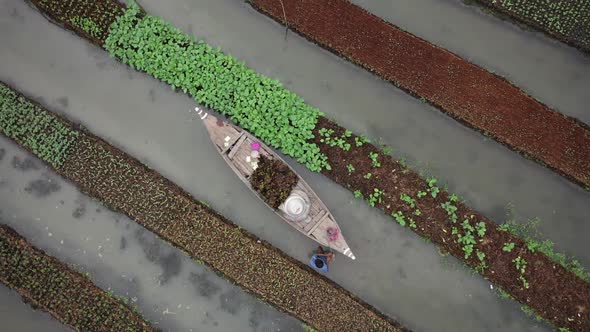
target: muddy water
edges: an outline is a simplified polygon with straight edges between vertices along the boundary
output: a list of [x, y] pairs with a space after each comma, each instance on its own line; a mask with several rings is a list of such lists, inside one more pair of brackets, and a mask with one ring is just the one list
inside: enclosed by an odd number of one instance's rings
[[[82, 194], [71, 184], [49, 170], [38, 160], [20, 149], [3, 136], [0, 140], [0, 147], [4, 152], [4, 160], [0, 162], [0, 221], [14, 228], [31, 242], [62, 261], [75, 265], [78, 271], [88, 272], [93, 281], [103, 289], [111, 289], [116, 294], [128, 298], [131, 304], [137, 307], [149, 321], [166, 331], [272, 331], [301, 330], [300, 322], [261, 302], [169, 245], [124, 216], [112, 212]], [[35, 325], [42, 320], [19, 306], [0, 312], [2, 319], [14, 311], [21, 317], [33, 316]], [[9, 330], [15, 331], [21, 319], [9, 319]], [[0, 299], [8, 304], [15, 302], [3, 294]]]
[[[561, 247], [590, 261], [584, 234], [589, 231], [585, 218], [589, 213], [588, 194], [549, 172], [448, 119], [436, 111], [350, 64], [291, 34], [284, 43], [284, 30], [240, 1], [209, 1], [177, 0], [165, 3], [152, 0], [141, 2], [147, 10], [162, 16], [184, 30], [199, 36], [244, 60], [258, 71], [277, 78], [337, 121], [358, 132], [380, 138], [410, 159], [429, 164], [434, 173], [448, 181], [449, 187], [464, 196], [473, 207], [501, 221], [506, 203], [513, 202], [519, 215], [543, 217], [542, 227]], [[20, 1], [4, 0], [0, 18], [0, 39], [5, 46], [0, 52], [0, 74], [0, 78], [87, 126], [91, 130], [134, 155], [244, 227], [304, 262], [315, 244], [284, 225], [247, 191], [214, 151], [201, 124], [188, 113], [195, 105], [189, 98], [108, 58], [106, 54], [47, 22]], [[353, 200], [351, 194], [319, 175], [310, 173], [295, 165], [333, 211], [358, 259], [352, 262], [340, 256], [332, 267], [329, 277], [409, 327], [421, 331], [541, 331], [546, 329], [523, 315], [515, 304], [498, 299], [488, 283], [466, 271], [452, 259], [442, 258], [433, 247], [362, 202]], [[62, 222], [64, 238], [84, 239], [87, 233]], [[31, 207], [18, 199], [10, 203], [23, 214]], [[115, 266], [139, 258], [118, 255]], [[128, 234], [116, 227], [112, 234]], [[141, 289], [152, 293], [151, 283]]]
[[0, 283], [0, 320], [2, 323], [2, 330], [7, 331], [34, 332], [40, 331], [51, 332], [63, 332], [71, 330], [56, 320], [52, 318], [49, 314], [31, 309], [31, 307], [24, 303], [19, 295], [15, 292]]

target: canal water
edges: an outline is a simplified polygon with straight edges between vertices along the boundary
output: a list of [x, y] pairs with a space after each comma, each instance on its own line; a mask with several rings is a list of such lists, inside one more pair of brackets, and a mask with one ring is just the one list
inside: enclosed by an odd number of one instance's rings
[[[145, 0], [140, 3], [151, 13], [161, 16], [178, 27], [236, 56], [260, 73], [274, 77], [344, 126], [388, 145], [417, 168], [426, 169], [467, 200], [468, 204], [500, 223], [506, 219], [506, 206], [513, 203], [515, 216], [520, 219], [541, 217], [540, 231], [556, 242], [558, 248], [577, 257], [590, 267], [590, 249], [584, 235], [589, 233], [590, 195], [551, 172], [472, 131], [372, 75], [291, 33], [285, 38], [285, 30], [243, 2], [228, 0], [175, 0], [167, 1]], [[304, 262], [315, 245], [283, 223], [249, 192], [215, 152], [201, 123], [189, 112], [196, 106], [190, 98], [109, 58], [107, 54], [70, 33], [51, 24], [20, 0], [1, 0], [0, 17], [0, 79], [83, 125], [152, 167], [241, 226]], [[12, 158], [19, 152], [5, 139], [2, 146], [13, 151], [0, 162], [2, 178], [10, 179], [14, 193], [2, 189], [2, 207], [7, 221], [38, 245], [48, 249], [56, 239], [76, 243], [66, 250], [56, 243], [52, 250], [63, 260], [80, 264], [89, 259], [97, 284], [136, 296], [141, 310], [168, 328], [210, 326], [216, 321], [221, 331], [247, 325], [256, 312], [265, 311], [257, 321], [262, 330], [300, 328], [298, 322], [265, 306], [245, 305], [235, 316], [222, 308], [224, 289], [209, 297], [182, 288], [199, 288], [191, 284], [191, 274], [205, 273], [205, 269], [178, 253], [182, 268], [165, 267], [174, 250], [124, 218], [97, 207], [87, 208], [85, 223], [72, 217], [80, 201], [99, 206], [53, 175], [52, 181], [60, 181], [60, 190], [42, 198], [24, 189], [32, 183], [51, 173], [41, 168], [30, 175], [12, 167]], [[331, 268], [330, 278], [410, 328], [419, 331], [544, 331], [549, 329], [524, 315], [515, 303], [499, 299], [490, 283], [464, 269], [455, 259], [441, 256], [434, 246], [395, 224], [391, 218], [353, 198], [351, 193], [318, 174], [311, 173], [290, 161], [332, 210], [358, 260], [353, 262], [340, 255]], [[507, 28], [523, 47], [505, 50], [506, 57], [483, 57], [480, 44], [458, 43], [452, 35], [434, 34], [435, 27], [422, 27], [418, 35], [445, 46], [484, 66], [506, 68], [526, 91], [535, 91], [542, 102], [568, 105], [564, 99], [545, 94], [543, 89], [569, 91], [566, 86], [531, 78], [523, 68], [502, 67], [506, 63], [537, 54], [535, 47], [546, 48], [567, 59], [577, 58], [571, 50], [481, 14], [476, 10], [454, 2], [444, 2], [449, 8], [447, 21], [469, 30], [471, 22], [479, 20], [489, 22], [476, 29], [486, 36], [501, 36]], [[187, 306], [190, 301], [198, 301], [215, 319], [175, 312], [176, 305]], [[560, 74], [563, 81], [571, 80], [570, 62], [551, 62], [555, 67], [539, 65], [537, 71]], [[419, 21], [434, 20], [435, 12], [426, 11]], [[107, 216], [99, 227], [92, 217]], [[160, 285], [162, 276], [170, 275], [167, 284]], [[582, 72], [588, 67], [581, 62], [577, 71]], [[95, 262], [78, 252], [86, 250]], [[124, 236], [127, 250], [119, 250]], [[128, 281], [123, 275], [133, 275], [135, 282]], [[209, 273], [206, 278], [223, 285]], [[247, 296], [233, 287], [238, 297]], [[163, 249], [144, 249], [150, 245]], [[162, 313], [167, 309], [176, 315]], [[201, 325], [193, 325], [200, 318]]]

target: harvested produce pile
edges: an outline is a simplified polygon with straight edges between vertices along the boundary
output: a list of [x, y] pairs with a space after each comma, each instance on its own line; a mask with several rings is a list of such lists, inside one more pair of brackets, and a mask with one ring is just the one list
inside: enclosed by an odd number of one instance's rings
[[[131, 9], [113, 25], [105, 47], [122, 60], [176, 86], [181, 86], [184, 91], [215, 109], [219, 108], [268, 143], [293, 156], [313, 170], [320, 170], [338, 183], [354, 191], [356, 196], [365, 197], [370, 205], [380, 207], [388, 213], [401, 225], [406, 225], [464, 261], [522, 303], [530, 307], [557, 326], [569, 328], [573, 331], [590, 331], [590, 285], [584, 280], [587, 276], [577, 264], [561, 260], [547, 245], [530, 240], [523, 240], [502, 229], [497, 229], [494, 223], [458, 201], [456, 196], [447, 194], [437, 187], [435, 178], [425, 181], [390, 157], [381, 155], [379, 150], [362, 138], [320, 116], [319, 111], [309, 106], [276, 83], [259, 75], [253, 76], [252, 71], [244, 66], [231, 66], [232, 70], [243, 69], [244, 80], [225, 75], [225, 64], [236, 60], [221, 53], [208, 53], [207, 46], [193, 40], [159, 20]], [[201, 242], [190, 244], [191, 239], [210, 238], [197, 232], [187, 231], [184, 227], [205, 227], [182, 218], [170, 216], [182, 221], [151, 227], [160, 227], [161, 232], [183, 247], [213, 255], [221, 255], [220, 247], [203, 248]], [[441, 56], [441, 62], [421, 63], [426, 74], [431, 69], [436, 71], [443, 62], [464, 70], [467, 76], [483, 71], [418, 39], [417, 43]], [[140, 193], [128, 192], [130, 188], [109, 178], [112, 183], [96, 195], [108, 200], [110, 187], [125, 188], [121, 195], [131, 198]], [[514, 89], [501, 96], [507, 100], [524, 96], [520, 91], [494, 76], [484, 73], [483, 79], [492, 79]], [[136, 51], [139, 46], [133, 39], [142, 36], [148, 38], [151, 47], [143, 51], [144, 56]], [[74, 162], [79, 173], [90, 166], [83, 163], [104, 157], [96, 155]], [[503, 104], [494, 96], [498, 91], [491, 86], [480, 91], [490, 91], [483, 101]], [[580, 132], [565, 125], [557, 132], [566, 134], [574, 141]], [[229, 264], [227, 270], [232, 270], [233, 255], [226, 258], [216, 257], [209, 263], [214, 266], [221, 260]], [[203, 78], [187, 78], [187, 67], [197, 69]], [[158, 64], [159, 58], [174, 59], [175, 67]], [[412, 42], [416, 42], [416, 38], [385, 25], [390, 29]], [[100, 187], [96, 181], [103, 181], [103, 177], [83, 186], [89, 190]], [[496, 112], [497, 121], [503, 121], [507, 108]], [[448, 101], [445, 93], [432, 91], [432, 96]], [[293, 299], [276, 298], [274, 303], [292, 304]], [[112, 200], [126, 209], [138, 214], [123, 201]], [[78, 181], [91, 181], [93, 174], [82, 175]], [[513, 125], [529, 123], [525, 120], [513, 119]], [[98, 148], [90, 147], [79, 153], [83, 155]], [[241, 284], [256, 284], [249, 280], [239, 279]], [[249, 269], [256, 269], [259, 263], [249, 263]], [[504, 245], [513, 246], [509, 252], [504, 250]], [[234, 105], [236, 93], [241, 100]], [[532, 119], [535, 125], [539, 125], [540, 119]], [[576, 153], [583, 153], [584, 147], [580, 147]], [[257, 106], [248, 106], [249, 99]], [[553, 117], [547, 117], [549, 127]], [[263, 261], [260, 266], [266, 266], [269, 262]], [[237, 278], [249, 277], [242, 273]], [[551, 112], [565, 121], [571, 121]], [[565, 154], [574, 153], [565, 148]], [[217, 95], [216, 88], [224, 92]], [[70, 177], [77, 178], [73, 170]], [[357, 29], [365, 28], [361, 23]], [[407, 60], [403, 52], [400, 57]]]
[[476, 0], [480, 3], [526, 24], [530, 25], [547, 33], [564, 42], [590, 53], [590, 1], [586, 0], [528, 0], [524, 1], [504, 0]]
[[258, 167], [253, 173], [250, 178], [250, 183], [254, 189], [261, 194], [266, 202], [274, 209], [276, 209], [286, 200], [298, 181], [297, 175], [292, 172], [290, 168], [281, 161], [274, 159], [270, 159], [264, 156], [261, 156], [258, 163]]
[[34, 307], [48, 312], [57, 319], [77, 331], [156, 331], [145, 320], [120, 300], [97, 287], [87, 278], [40, 250], [32, 246], [12, 229], [0, 224], [0, 281], [9, 287], [14, 289], [28, 302]]
[[[78, 139], [69, 149], [62, 166], [55, 168], [57, 172], [79, 186], [81, 190], [96, 198], [114, 210], [123, 213], [196, 259], [201, 260], [232, 281], [283, 311], [289, 313], [322, 331], [342, 331], [350, 329], [364, 331], [375, 329], [381, 331], [403, 331], [399, 325], [350, 293], [306, 266], [252, 235], [198, 202], [180, 188], [120, 150], [87, 132], [78, 131]], [[326, 320], [326, 316], [340, 318]]]
[[446, 50], [442, 49], [400, 29], [355, 5], [345, 0], [316, 1], [312, 0], [249, 0], [255, 8], [279, 22], [284, 23], [283, 3], [285, 8], [288, 26], [313, 42], [371, 71], [415, 96], [422, 97], [449, 115], [467, 125], [494, 138], [508, 147], [552, 169], [578, 184], [590, 188], [590, 130], [587, 125], [550, 109], [504, 79], [466, 61]]

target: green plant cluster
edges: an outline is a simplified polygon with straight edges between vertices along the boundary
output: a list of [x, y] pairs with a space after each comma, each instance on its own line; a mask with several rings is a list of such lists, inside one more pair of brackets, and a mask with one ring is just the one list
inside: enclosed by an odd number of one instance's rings
[[78, 28], [84, 31], [91, 36], [95, 38], [99, 38], [101, 34], [101, 28], [92, 20], [86, 17], [74, 16], [71, 20], [72, 24]]
[[528, 289], [529, 288], [529, 284], [525, 277], [527, 262], [525, 259], [520, 256], [519, 256], [512, 260], [513, 264], [514, 263], [519, 274], [518, 280], [522, 282], [524, 288]]
[[0, 132], [13, 140], [29, 149], [40, 158], [57, 168], [61, 167], [64, 161], [67, 156], [68, 150], [74, 143], [79, 134], [68, 126], [59, 121], [48, 113], [15, 92], [0, 82]]
[[378, 153], [372, 152], [370, 154], [369, 152], [369, 157], [371, 160], [372, 165], [375, 167], [381, 167], [381, 163], [378, 161], [378, 157], [379, 157]]
[[350, 174], [355, 171], [355, 167], [352, 164], [348, 164], [346, 167], [349, 173]]
[[402, 226], [405, 226], [406, 224], [406, 220], [404, 215], [403, 212], [399, 211], [392, 213], [392, 217]]
[[415, 208], [415, 200], [411, 197], [408, 195], [404, 193], [403, 192], [400, 196], [400, 199], [404, 202], [408, 204], [412, 209]]
[[476, 255], [480, 262], [480, 266], [479, 269], [483, 268], [481, 264], [485, 264], [484, 257], [485, 259], [485, 253], [474, 247], [477, 245], [476, 236], [482, 240], [486, 233], [486, 227], [484, 222], [475, 223], [475, 227], [471, 224], [469, 219], [464, 219], [461, 225], [462, 232], [458, 227], [453, 226], [451, 230], [451, 234], [457, 236], [457, 242], [463, 247], [461, 247], [464, 253], [464, 258], [467, 259], [473, 254], [474, 250], [476, 251]]
[[439, 188], [436, 186], [437, 180], [436, 178], [429, 178], [428, 177], [427, 182], [429, 188], [426, 190], [430, 193], [433, 198], [436, 198], [439, 192], [440, 192], [440, 188]]
[[334, 129], [320, 128], [318, 134], [322, 137], [319, 141], [333, 147], [336, 146], [340, 148], [345, 151], [349, 151], [351, 147], [350, 143], [346, 142], [346, 139], [352, 137], [352, 132], [346, 129], [340, 137], [333, 137], [330, 135], [334, 134]]
[[[530, 252], [539, 252], [547, 256], [552, 260], [575, 274], [580, 278], [590, 283], [590, 272], [585, 269], [577, 259], [569, 258], [564, 254], [555, 252], [553, 242], [549, 240], [540, 240], [541, 236], [537, 230], [540, 220], [536, 218], [522, 223], [518, 223], [513, 220], [509, 220], [505, 223], [499, 226], [498, 225], [498, 230], [508, 232], [520, 238], [524, 239], [526, 247]], [[514, 247], [513, 243], [506, 243], [503, 248], [504, 251], [511, 251]]]
[[76, 0], [30, 0], [42, 10], [49, 13], [57, 20], [68, 23], [102, 42], [108, 34], [109, 28], [118, 16], [123, 14], [121, 7], [114, 1]]
[[197, 102], [228, 116], [238, 125], [248, 130], [263, 141], [288, 155], [293, 157], [313, 171], [318, 172], [324, 169], [331, 169], [326, 156], [321, 153], [318, 146], [307, 141], [315, 137], [312, 132], [316, 125], [318, 117], [322, 115], [319, 110], [308, 105], [301, 98], [284, 88], [280, 82], [263, 76], [248, 68], [244, 64], [201, 41], [197, 41], [159, 18], [147, 15], [140, 15], [140, 10], [136, 5], [132, 5], [112, 25], [104, 47], [114, 56], [134, 68], [145, 72], [191, 95]]
[[368, 204], [372, 207], [374, 207], [377, 203], [381, 203], [382, 201], [382, 197], [384, 193], [385, 192], [377, 188], [374, 188], [374, 192], [369, 195], [368, 200]]
[[514, 15], [533, 22], [548, 31], [562, 35], [577, 40], [583, 45], [590, 46], [590, 2], [585, 0], [575, 1], [553, 0], [479, 0], [512, 13]]
[[355, 140], [355, 144], [357, 147], [361, 147], [362, 146], [366, 143], [367, 143], [371, 142], [365, 137], [361, 135], [362, 136], [356, 136], [354, 140]]
[[58, 319], [80, 331], [154, 331], [147, 323], [130, 308], [117, 299], [93, 285], [87, 278], [27, 244], [24, 239], [9, 228], [0, 226], [0, 281], [20, 292], [23, 296], [44, 309], [53, 312]]

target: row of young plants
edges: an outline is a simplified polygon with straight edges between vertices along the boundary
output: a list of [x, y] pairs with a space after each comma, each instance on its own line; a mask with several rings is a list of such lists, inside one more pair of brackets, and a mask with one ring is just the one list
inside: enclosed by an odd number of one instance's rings
[[[186, 253], [199, 263], [204, 263], [219, 274], [282, 311], [286, 312], [321, 331], [341, 331], [349, 329], [364, 331], [375, 329], [381, 331], [401, 332], [406, 330], [399, 324], [322, 275], [244, 230], [195, 199], [173, 183], [127, 154], [88, 132], [73, 125], [55, 114], [50, 114], [78, 133], [77, 139], [68, 150], [62, 165], [58, 167], [51, 164], [58, 173], [79, 187], [81, 191], [95, 198], [112, 210], [122, 213]], [[326, 316], [340, 318], [336, 320], [325, 320]], [[51, 280], [47, 280], [48, 288], [54, 287]], [[26, 98], [14, 91], [22, 101]], [[112, 329], [112, 331], [126, 331], [123, 329]]]
[[[310, 108], [300, 107], [289, 111], [290, 116], [286, 118], [265, 107], [263, 96], [273, 97], [279, 86], [271, 84], [252, 95], [248, 79], [242, 87], [242, 82], [224, 74], [223, 67], [208, 63], [224, 64], [235, 61], [219, 52], [213, 57], [198, 57], [199, 52], [209, 49], [201, 42], [196, 42], [158, 19], [152, 18], [132, 6], [113, 26], [105, 46], [110, 52], [138, 69], [144, 70], [193, 95], [208, 91], [202, 98], [215, 110], [218, 104], [231, 117], [237, 115], [237, 122], [260, 136], [258, 130], [263, 132], [262, 140], [276, 147], [284, 148], [293, 142], [276, 141], [277, 138], [265, 131], [276, 133], [285, 132], [295, 136], [302, 129], [303, 134], [297, 138], [314, 147], [314, 152], [323, 157], [318, 159], [327, 164], [311, 164], [299, 159], [312, 170], [319, 170], [340, 184], [368, 198], [370, 205], [383, 209], [402, 225], [408, 225], [415, 231], [451, 253], [512, 294], [519, 302], [526, 303], [557, 325], [580, 331], [590, 327], [590, 318], [584, 308], [590, 308], [590, 289], [587, 283], [562, 267], [558, 269], [553, 261], [541, 252], [530, 250], [522, 239], [496, 228], [494, 223], [472, 210], [438, 187], [435, 179], [423, 180], [414, 172], [390, 157], [379, 156], [379, 150], [362, 138], [320, 116], [319, 110], [311, 109], [313, 121], [309, 120], [304, 128], [293, 125], [291, 117], [306, 118]], [[251, 101], [259, 107], [231, 108], [225, 98], [232, 99], [237, 89], [249, 92], [239, 98], [253, 98], [261, 101]], [[523, 253], [520, 258], [501, 251], [501, 246], [508, 241], [514, 242], [518, 252]], [[209, 78], [187, 79], [186, 66], [191, 66], [198, 74]], [[140, 40], [148, 39], [150, 47], [139, 54]], [[550, 281], [563, 284], [563, 289], [544, 287]], [[368, 165], [356, 165], [344, 162], [348, 160], [366, 161]], [[280, 110], [286, 110], [279, 99], [271, 105]], [[529, 268], [538, 264], [556, 271]], [[225, 93], [219, 94], [210, 90], [216, 87]], [[170, 61], [154, 65], [164, 57]], [[581, 312], [570, 313], [577, 307], [583, 308]], [[223, 79], [215, 79], [216, 69]], [[252, 117], [266, 123], [248, 121]], [[287, 148], [285, 153], [293, 156], [293, 152]], [[276, 115], [280, 119], [278, 124], [273, 119]], [[190, 55], [182, 52], [191, 48]], [[176, 57], [186, 54], [188, 59]], [[285, 104], [290, 105], [292, 101], [287, 99]], [[525, 288], [524, 278], [530, 287]], [[550, 298], [552, 302], [547, 304], [546, 298]], [[173, 58], [165, 52], [172, 52]], [[197, 85], [185, 85], [192, 82]], [[151, 55], [142, 57], [147, 52]]]
[[142, 331], [152, 331], [156, 330], [133, 309], [128, 306], [124, 301], [97, 287], [86, 277], [26, 242], [26, 240], [8, 226], [0, 225], [0, 282], [15, 290], [29, 303], [34, 307], [48, 312], [58, 320], [77, 331], [125, 331], [129, 332]]
[[74, 0], [26, 0], [43, 9], [51, 19], [64, 25], [69, 28], [74, 28], [78, 34], [89, 39], [99, 46], [103, 44], [108, 34], [108, 29], [115, 19], [123, 13], [123, 6], [115, 1]]
[[[323, 173], [354, 192], [354, 196], [390, 214], [396, 222], [439, 246], [441, 250], [451, 253], [472, 269], [502, 288], [507, 295], [523, 304], [523, 312], [532, 313], [558, 327], [560, 331], [584, 331], [588, 329], [590, 318], [588, 311], [590, 307], [590, 275], [578, 261], [554, 252], [552, 241], [540, 240], [530, 223], [523, 226], [513, 222], [498, 225], [467, 207], [457, 195], [446, 192], [433, 177], [423, 179], [401, 162], [392, 159], [389, 152], [369, 144], [355, 144], [366, 139], [355, 135], [348, 135], [347, 130], [324, 118], [319, 118], [316, 142], [328, 157], [333, 169]], [[334, 137], [342, 138], [341, 144], [330, 144]], [[330, 134], [332, 139], [327, 139], [326, 133]]]
[[565, 42], [590, 53], [590, 1], [586, 0], [573, 1], [553, 0], [529, 0], [525, 1], [511, 0], [470, 0], [464, 2], [471, 3], [478, 2], [478, 3], [498, 11], [526, 24], [530, 25], [547, 33]]
[[37, 105], [18, 95], [7, 86], [0, 82], [0, 132], [31, 150], [37, 155], [55, 167], [60, 167], [63, 163], [65, 157], [69, 148], [75, 141], [77, 137], [77, 133], [50, 114], [42, 109]]

